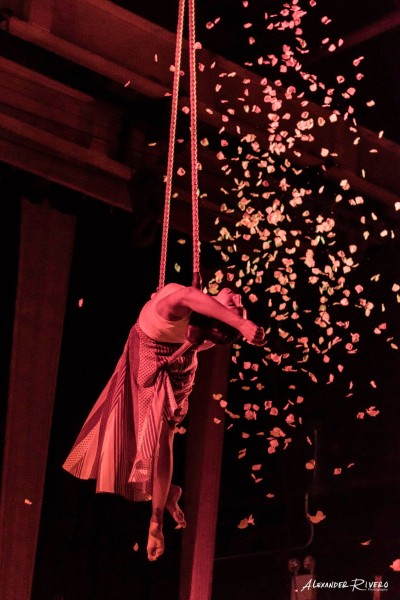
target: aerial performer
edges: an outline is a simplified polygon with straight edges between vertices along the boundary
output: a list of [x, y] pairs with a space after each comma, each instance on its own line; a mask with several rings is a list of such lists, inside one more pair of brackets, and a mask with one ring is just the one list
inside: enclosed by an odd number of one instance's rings
[[111, 378], [90, 413], [64, 465], [65, 469], [80, 479], [96, 479], [96, 491], [115, 493], [134, 501], [151, 500], [152, 508], [148, 537], [147, 552], [149, 560], [156, 561], [164, 552], [163, 520], [165, 508], [169, 511], [179, 527], [185, 527], [184, 515], [178, 504], [182, 489], [171, 484], [173, 461], [172, 450], [175, 430], [188, 411], [188, 398], [192, 389], [197, 365], [197, 352], [218, 343], [230, 343], [236, 335], [241, 335], [251, 344], [263, 344], [264, 330], [246, 318], [240, 296], [225, 287], [215, 298], [203, 293], [200, 288], [200, 249], [198, 203], [198, 171], [196, 126], [197, 120], [194, 0], [188, 0], [189, 12], [190, 131], [191, 147], [193, 278], [193, 286], [187, 287], [172, 283], [165, 285], [166, 262], [179, 89], [185, 0], [179, 0], [177, 36], [167, 170], [159, 281], [158, 290], [141, 310], [138, 320], [131, 330], [122, 355]]
[[[106, 492], [119, 494], [132, 501], [152, 500], [152, 510], [148, 536], [147, 553], [150, 561], [156, 560], [164, 552], [163, 520], [165, 508], [169, 511], [179, 527], [185, 527], [184, 515], [178, 504], [182, 489], [171, 483], [173, 464], [173, 443], [175, 431], [187, 412], [189, 395], [192, 390], [197, 363], [197, 352], [212, 347], [214, 342], [228, 341], [230, 331], [243, 336], [249, 343], [259, 345], [263, 340], [265, 331], [246, 317], [239, 295], [224, 287], [217, 296], [212, 297], [195, 288], [170, 283], [154, 294], [141, 310], [137, 321], [130, 331], [124, 350], [111, 377], [90, 413], [64, 465], [64, 469], [80, 479], [96, 479], [96, 492]], [[189, 341], [193, 335], [189, 323], [191, 315], [203, 317], [202, 329], [192, 328], [198, 339]]]

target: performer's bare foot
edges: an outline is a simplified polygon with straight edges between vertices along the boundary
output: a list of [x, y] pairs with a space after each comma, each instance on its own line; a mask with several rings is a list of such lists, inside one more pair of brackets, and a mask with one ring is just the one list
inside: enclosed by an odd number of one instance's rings
[[164, 537], [162, 531], [162, 526], [155, 522], [151, 521], [150, 524], [148, 539], [147, 548], [147, 552], [149, 561], [155, 561], [163, 554], [164, 550]]
[[170, 513], [173, 518], [177, 524], [176, 529], [184, 528], [186, 527], [186, 523], [183, 511], [181, 509], [178, 504], [180, 498], [182, 493], [182, 489], [178, 486], [171, 484], [169, 489], [168, 496], [166, 502], [166, 508]]

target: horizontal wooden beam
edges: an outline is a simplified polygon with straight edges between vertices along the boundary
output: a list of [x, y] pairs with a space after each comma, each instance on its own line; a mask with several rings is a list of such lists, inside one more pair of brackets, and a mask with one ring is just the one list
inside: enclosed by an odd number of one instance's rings
[[[123, 113], [121, 107], [88, 95], [7, 59], [0, 58], [0, 134], [3, 161], [26, 169], [125, 210], [131, 209], [128, 185], [133, 169], [112, 159], [116, 154]], [[52, 5], [51, 32], [13, 16], [9, 22], [9, 32], [119, 83], [122, 101], [127, 93], [123, 84], [128, 77], [129, 87], [145, 97], [160, 98], [170, 89], [171, 77], [168, 65], [173, 56], [175, 35], [105, 0], [84, 0], [66, 6], [57, 0]], [[335, 181], [348, 180], [355, 194], [364, 194], [375, 199], [392, 211], [400, 184], [400, 171], [390, 167], [400, 158], [400, 148], [360, 127], [360, 143], [356, 146], [345, 122], [330, 123], [328, 110], [309, 103], [308, 109], [312, 117], [324, 116], [326, 126], [314, 128], [315, 142], [301, 145], [301, 155], [286, 154], [296, 168], [324, 164], [319, 150], [323, 146], [338, 154], [337, 164], [326, 172], [326, 177]], [[252, 100], [262, 106], [263, 94], [258, 75], [204, 50], [199, 58], [206, 57], [208, 62], [215, 61], [218, 67], [199, 78], [199, 119], [217, 130], [223, 125], [228, 133], [238, 139], [249, 132], [254, 132], [262, 148], [268, 148], [266, 115], [238, 108], [225, 122], [224, 105], [214, 90], [221, 71], [236, 72], [236, 76], [224, 79], [224, 95], [235, 101], [240, 94], [245, 78]], [[228, 184], [213, 150], [200, 148], [203, 170], [200, 174], [200, 189], [209, 196], [202, 202], [202, 213], [212, 226], [219, 211], [220, 189]], [[182, 210], [181, 226], [189, 232], [187, 204], [190, 200], [190, 186], [185, 178], [177, 178], [176, 185]], [[133, 134], [133, 144], [128, 145], [133, 167], [140, 162], [143, 151]], [[297, 100], [289, 103], [294, 125], [301, 109]], [[190, 168], [187, 148], [179, 157], [179, 166]], [[71, 12], [69, 22], [80, 22], [80, 28], [66, 26], [65, 11]], [[160, 176], [164, 174], [162, 165], [153, 165]], [[188, 105], [187, 97], [181, 97], [180, 106]], [[154, 50], [159, 50], [159, 63], [154, 60]], [[212, 227], [206, 237], [211, 238], [216, 228]], [[99, 42], [107, 35], [107, 47]]]
[[163, 97], [168, 90], [164, 86], [152, 81], [128, 68], [117, 64], [99, 55], [67, 41], [32, 23], [28, 23], [17, 18], [11, 17], [9, 21], [8, 32], [24, 40], [37, 45], [79, 65], [85, 67], [102, 75], [115, 82], [119, 83], [122, 87], [128, 83], [138, 91], [150, 97], [156, 98]]
[[41, 147], [48, 150], [59, 157], [73, 158], [74, 162], [88, 167], [105, 171], [111, 175], [118, 178], [129, 180], [131, 176], [131, 169], [125, 165], [113, 160], [98, 152], [81, 146], [53, 134], [4, 114], [0, 114], [0, 129], [5, 132], [9, 132], [18, 138], [29, 140]]
[[[51, 33], [47, 32], [33, 24], [24, 22], [14, 17], [10, 19], [9, 27], [10, 32], [99, 73], [120, 84], [123, 95], [123, 84], [151, 98], [164, 96], [171, 86], [171, 77], [169, 66], [173, 60], [174, 35], [132, 13], [103, 0], [82, 0], [78, 4], [70, 5], [71, 21], [86, 24], [78, 28], [67, 26], [59, 1], [55, 2]], [[372, 184], [369, 189], [376, 199], [391, 207], [400, 185], [400, 172], [388, 168], [389, 164], [400, 159], [400, 150], [397, 145], [382, 139], [363, 128], [359, 128], [360, 143], [353, 145], [353, 136], [344, 122], [330, 123], [328, 110], [309, 102], [306, 110], [314, 120], [323, 117], [326, 123], [323, 127], [314, 127], [315, 142], [302, 145], [301, 156], [287, 155], [296, 166], [324, 163], [320, 153], [321, 147], [328, 148], [332, 154], [338, 154], [336, 169], [345, 173], [352, 170], [354, 192], [359, 193], [366, 188], [364, 178]], [[263, 148], [268, 148], [266, 113], [246, 112], [239, 106], [234, 116], [230, 116], [228, 122], [223, 122], [223, 107], [214, 89], [222, 70], [228, 73], [236, 72], [235, 77], [224, 79], [224, 95], [234, 102], [243, 93], [243, 80], [249, 89], [252, 103], [263, 106], [263, 94], [259, 76], [221, 57], [202, 49], [198, 59], [209, 64], [214, 61], [218, 68], [199, 76], [199, 119], [218, 129], [223, 125], [228, 132], [238, 136], [253, 132]], [[293, 119], [297, 119], [302, 109], [298, 100], [285, 101]], [[277, 88], [278, 98], [284, 94], [284, 90]], [[100, 41], [107, 35], [107, 47]], [[187, 98], [183, 97], [180, 104], [188, 104]], [[188, 82], [182, 81], [184, 94]], [[368, 154], [372, 148], [377, 154]], [[328, 170], [326, 178], [332, 177]]]

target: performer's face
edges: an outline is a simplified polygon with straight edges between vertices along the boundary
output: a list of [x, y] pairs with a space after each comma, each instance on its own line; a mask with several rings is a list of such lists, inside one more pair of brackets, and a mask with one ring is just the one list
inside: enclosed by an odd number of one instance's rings
[[228, 307], [237, 307], [242, 306], [241, 298], [240, 294], [236, 294], [228, 288], [223, 288], [216, 297], [218, 301]]

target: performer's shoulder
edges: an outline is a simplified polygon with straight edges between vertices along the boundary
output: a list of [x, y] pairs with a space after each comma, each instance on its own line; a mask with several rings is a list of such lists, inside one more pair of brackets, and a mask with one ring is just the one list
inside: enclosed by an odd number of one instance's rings
[[172, 291], [173, 291], [185, 288], [186, 286], [173, 282], [171, 283], [169, 283], [164, 286], [161, 291], [165, 290]]
[[169, 295], [180, 290], [185, 289], [183, 288], [187, 287], [177, 283], [168, 283], [158, 292], [156, 298], [159, 299]]

